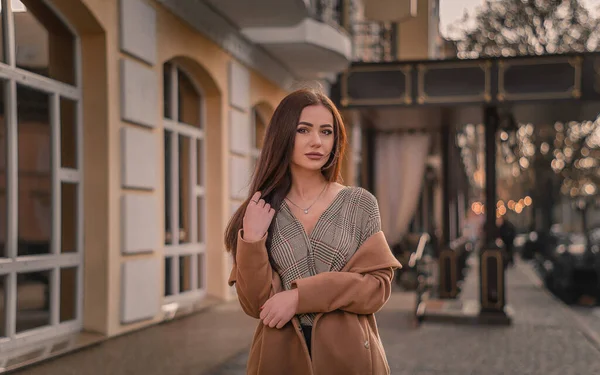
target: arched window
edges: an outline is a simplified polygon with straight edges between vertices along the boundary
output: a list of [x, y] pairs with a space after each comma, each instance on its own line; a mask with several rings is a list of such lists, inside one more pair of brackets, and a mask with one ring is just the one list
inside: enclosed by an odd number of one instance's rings
[[252, 118], [251, 141], [251, 153], [252, 167], [255, 168], [260, 155], [261, 150], [262, 150], [265, 133], [272, 114], [272, 111], [269, 105], [265, 103], [255, 105], [252, 109]]
[[202, 295], [206, 288], [206, 260], [205, 251], [206, 245], [205, 194], [205, 166], [203, 116], [203, 96], [200, 90], [183, 68], [175, 62], [166, 62], [164, 66], [164, 138], [165, 238], [165, 295], [170, 299], [177, 299], [181, 296]]
[[82, 315], [82, 232], [83, 226], [81, 100], [79, 54], [79, 42], [73, 31], [45, 1], [36, 0], [2, 1], [3, 36], [0, 57], [2, 76], [0, 83], [0, 352], [16, 347], [34, 338], [43, 338], [80, 330]]

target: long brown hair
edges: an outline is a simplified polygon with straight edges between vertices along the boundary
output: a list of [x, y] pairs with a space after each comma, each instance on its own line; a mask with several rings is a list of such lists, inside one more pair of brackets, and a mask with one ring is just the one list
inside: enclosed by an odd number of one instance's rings
[[[263, 147], [257, 167], [253, 175], [247, 199], [237, 210], [229, 221], [225, 234], [225, 244], [227, 251], [231, 252], [235, 260], [238, 231], [243, 228], [243, 218], [248, 204], [254, 192], [261, 191], [261, 197], [277, 211], [291, 187], [292, 182], [290, 168], [294, 147], [297, 126], [303, 109], [308, 106], [315, 105], [323, 105], [332, 113], [334, 122], [334, 144], [331, 155], [322, 169], [322, 173], [327, 181], [334, 182], [340, 179], [341, 163], [346, 149], [346, 134], [341, 115], [331, 100], [321, 92], [309, 89], [300, 89], [286, 96], [277, 107], [267, 127], [264, 138]], [[269, 245], [274, 221], [274, 218], [269, 231], [267, 242]]]

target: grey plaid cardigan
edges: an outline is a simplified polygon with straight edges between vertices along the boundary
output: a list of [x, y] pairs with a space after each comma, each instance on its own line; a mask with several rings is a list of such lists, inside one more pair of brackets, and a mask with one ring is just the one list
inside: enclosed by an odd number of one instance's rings
[[[289, 290], [294, 280], [312, 276], [322, 272], [339, 272], [365, 241], [372, 235], [381, 230], [380, 217], [376, 198], [370, 193], [362, 188], [352, 187], [345, 187], [338, 194], [327, 209], [322, 213], [309, 237], [302, 225], [293, 214], [284, 200], [276, 217], [272, 235], [271, 254], [275, 268], [281, 278], [284, 289]], [[307, 325], [311, 325], [316, 314], [304, 314], [299, 316], [301, 323]]]

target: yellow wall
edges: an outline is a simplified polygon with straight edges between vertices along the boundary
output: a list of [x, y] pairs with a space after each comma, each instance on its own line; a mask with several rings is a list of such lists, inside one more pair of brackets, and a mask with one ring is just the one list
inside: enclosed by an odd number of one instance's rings
[[[160, 313], [153, 320], [123, 326], [120, 322], [121, 278], [121, 265], [128, 260], [143, 258], [159, 258], [163, 263], [162, 237], [153, 252], [139, 255], [121, 255], [121, 218], [120, 201], [124, 192], [155, 195], [159, 199], [158, 211], [161, 234], [164, 223], [163, 152], [156, 160], [160, 179], [156, 189], [150, 192], [126, 190], [121, 187], [121, 167], [120, 132], [122, 127], [135, 126], [120, 120], [120, 79], [119, 66], [121, 58], [139, 60], [120, 51], [118, 2], [99, 0], [54, 0], [56, 7], [77, 30], [82, 39], [83, 66], [84, 138], [85, 177], [84, 186], [85, 213], [84, 329], [112, 336], [145, 326], [162, 318]], [[162, 63], [175, 58], [186, 69], [203, 89], [206, 99], [207, 121], [206, 125], [207, 169], [207, 242], [208, 294], [221, 299], [229, 298], [229, 289], [226, 283], [228, 272], [228, 256], [223, 250], [223, 235], [230, 213], [229, 201], [228, 160], [229, 151], [228, 122], [228, 66], [233, 57], [154, 2], [148, 1], [156, 10], [157, 61], [154, 66], [144, 64], [155, 71], [162, 86]], [[265, 101], [274, 109], [286, 92], [251, 70], [250, 75], [250, 105]], [[160, 124], [151, 132], [156, 136], [161, 151], [163, 146], [163, 130]], [[163, 116], [161, 87], [155, 108], [159, 119]], [[163, 295], [163, 281], [157, 293]]]
[[287, 93], [286, 91], [273, 84], [252, 69], [250, 79], [250, 86], [251, 90], [250, 95], [250, 102], [252, 106], [262, 103], [267, 103], [273, 112], [277, 106]]
[[428, 59], [429, 55], [429, 0], [418, 0], [417, 9], [417, 16], [403, 21], [398, 24], [397, 38], [398, 42], [397, 55], [398, 59], [403, 60], [415, 60]]

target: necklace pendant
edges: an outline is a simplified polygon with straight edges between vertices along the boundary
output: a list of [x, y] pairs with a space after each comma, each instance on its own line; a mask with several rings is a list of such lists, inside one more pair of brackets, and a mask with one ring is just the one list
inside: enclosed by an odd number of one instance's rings
[[306, 214], [310, 213], [309, 212], [308, 209], [305, 209], [304, 212]]

